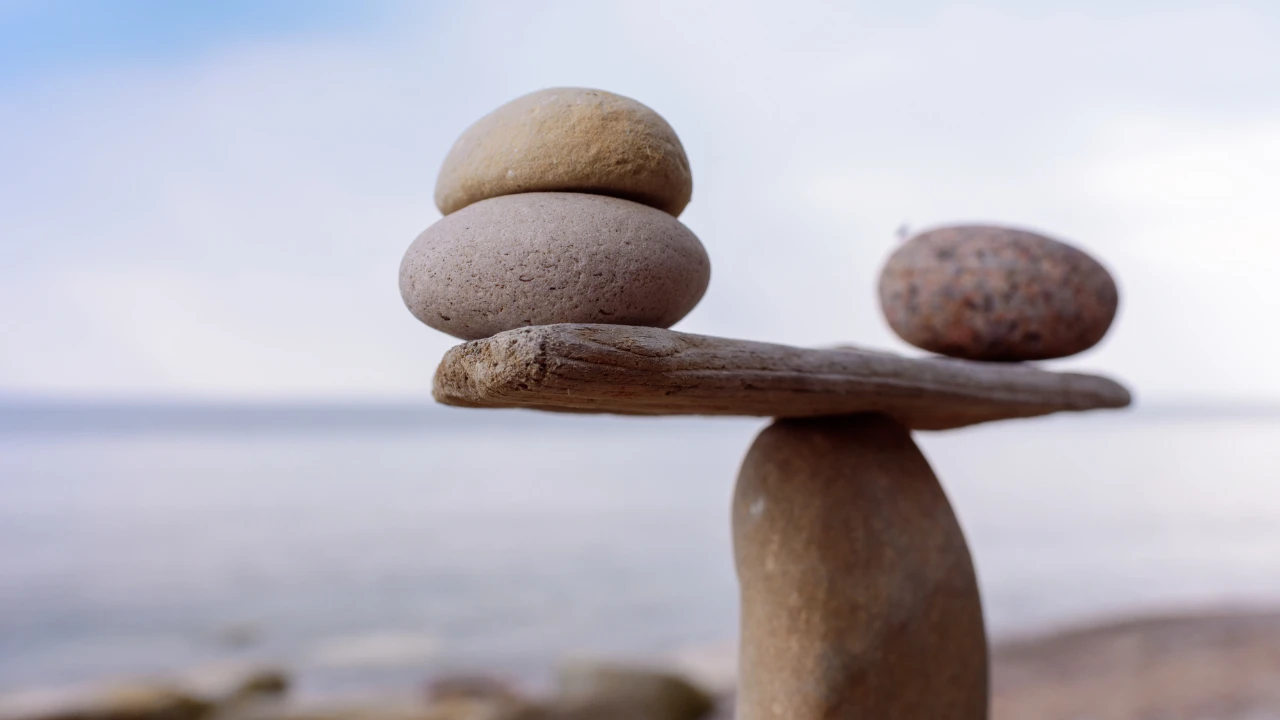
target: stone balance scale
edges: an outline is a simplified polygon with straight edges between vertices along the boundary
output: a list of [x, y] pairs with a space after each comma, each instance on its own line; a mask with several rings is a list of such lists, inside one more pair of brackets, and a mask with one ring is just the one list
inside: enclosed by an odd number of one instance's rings
[[740, 469], [731, 516], [742, 614], [737, 715], [740, 720], [845, 718], [979, 720], [988, 713], [988, 649], [978, 588], [965, 539], [940, 483], [911, 438], [910, 430], [944, 430], [990, 421], [1129, 405], [1127, 389], [1104, 377], [1046, 371], [1021, 362], [1072, 355], [1097, 344], [1110, 326], [1119, 301], [1115, 284], [1103, 266], [1076, 248], [1030, 232], [986, 226], [944, 227], [916, 236], [894, 251], [880, 276], [880, 301], [890, 325], [906, 342], [947, 357], [912, 358], [860, 348], [809, 349], [667, 331], [699, 302], [710, 280], [710, 262], [699, 240], [676, 219], [692, 197], [689, 164], [677, 135], [658, 114], [638, 102], [603, 91], [564, 88], [539, 91], [507, 103], [466, 130], [446, 158], [437, 183], [436, 203], [445, 216], [415, 239], [401, 265], [400, 286], [407, 307], [425, 324], [469, 341], [448, 351], [435, 374], [433, 395], [454, 406], [649, 415], [739, 415], [777, 418], [756, 439]]

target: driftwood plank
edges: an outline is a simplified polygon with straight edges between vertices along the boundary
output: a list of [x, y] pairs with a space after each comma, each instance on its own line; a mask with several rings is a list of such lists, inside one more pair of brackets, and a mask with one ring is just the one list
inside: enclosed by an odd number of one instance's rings
[[561, 324], [520, 328], [457, 346], [446, 353], [435, 375], [433, 395], [441, 403], [457, 406], [657, 415], [727, 415], [795, 417], [882, 412], [915, 429], [947, 429], [989, 421], [1044, 415], [1057, 412], [1125, 407], [1130, 403], [1129, 391], [1115, 382], [1099, 376], [1051, 372], [1020, 364], [987, 363], [943, 358], [912, 358], [857, 348], [811, 349], [682, 333], [665, 329], [608, 325]]

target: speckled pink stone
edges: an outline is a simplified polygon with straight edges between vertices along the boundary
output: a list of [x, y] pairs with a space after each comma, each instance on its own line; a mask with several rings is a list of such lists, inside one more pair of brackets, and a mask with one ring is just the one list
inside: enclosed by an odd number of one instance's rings
[[1028, 231], [991, 226], [953, 226], [930, 230], [911, 239], [893, 253], [880, 275], [879, 292], [882, 309], [892, 329], [907, 342], [926, 350], [967, 360], [1018, 361], [1058, 358], [1080, 353], [1098, 343], [1110, 327], [1118, 307], [1118, 289], [1108, 271], [1089, 255], [1069, 245]]
[[427, 229], [410, 245], [400, 268], [400, 293], [411, 312], [427, 325], [465, 340], [478, 339], [518, 327], [559, 323], [597, 323], [667, 328], [682, 318], [699, 302], [709, 283], [711, 263], [696, 235], [668, 213], [638, 203], [599, 195], [555, 192], [513, 194], [482, 200], [448, 215]]

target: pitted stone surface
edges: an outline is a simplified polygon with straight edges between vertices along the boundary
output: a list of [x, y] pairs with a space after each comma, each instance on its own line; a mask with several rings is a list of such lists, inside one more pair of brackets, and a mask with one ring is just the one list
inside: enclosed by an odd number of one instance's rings
[[419, 236], [408, 249], [400, 268], [400, 288], [404, 301], [413, 314], [429, 326], [464, 339], [484, 338], [520, 326], [571, 322], [666, 327], [683, 318], [701, 298], [710, 280], [710, 262], [698, 238], [671, 215], [641, 204], [610, 197], [573, 193], [526, 193], [483, 200], [438, 221]]
[[908, 343], [929, 351], [972, 360], [1013, 361], [1048, 359], [1073, 355], [1094, 346], [1107, 333], [1118, 308], [1118, 289], [1108, 271], [1088, 254], [1068, 245], [1028, 231], [990, 226], [958, 226], [935, 229], [915, 236], [894, 252], [881, 273], [879, 288], [881, 307], [892, 329]]
[[578, 88], [555, 88], [538, 91], [513, 100], [477, 121], [461, 135], [444, 161], [437, 180], [435, 196], [437, 206], [446, 215], [486, 198], [525, 192], [554, 191], [592, 193], [630, 199], [678, 216], [689, 202], [693, 190], [688, 159], [674, 130], [659, 114], [635, 100], [604, 91]]

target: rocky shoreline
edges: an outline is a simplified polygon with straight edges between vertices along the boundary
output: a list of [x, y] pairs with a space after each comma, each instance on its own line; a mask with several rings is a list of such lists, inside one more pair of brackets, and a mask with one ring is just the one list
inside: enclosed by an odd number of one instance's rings
[[[1098, 720], [1261, 720], [1280, 719], [1280, 611], [1236, 611], [1173, 614], [1120, 620], [995, 644], [992, 654], [992, 720], [1072, 720], [1085, 717]], [[554, 692], [537, 695], [496, 678], [480, 676], [448, 676], [428, 680], [418, 700], [401, 699], [348, 705], [306, 703], [289, 697], [289, 675], [279, 670], [250, 671], [220, 690], [186, 686], [177, 681], [140, 683], [88, 689], [22, 693], [0, 696], [0, 720], [603, 720], [727, 720], [733, 716], [733, 691], [724, 686], [733, 662], [732, 647], [674, 665], [678, 670], [579, 661], [561, 666]]]

